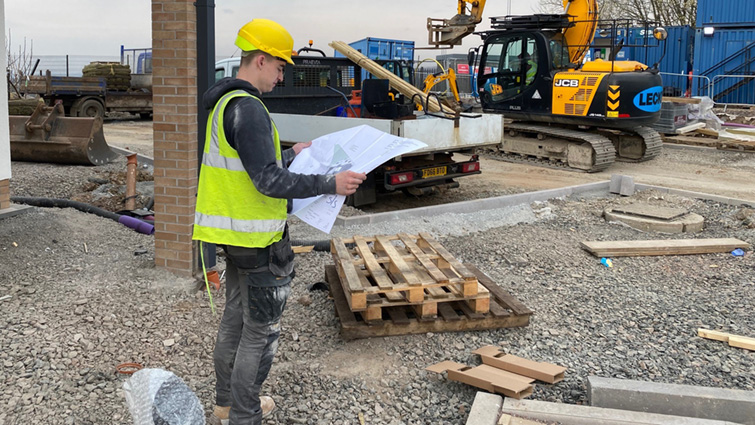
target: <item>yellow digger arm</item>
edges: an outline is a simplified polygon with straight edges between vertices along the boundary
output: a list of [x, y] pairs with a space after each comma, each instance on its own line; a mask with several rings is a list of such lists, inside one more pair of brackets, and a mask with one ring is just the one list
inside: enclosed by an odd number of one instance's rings
[[570, 62], [576, 64], [581, 64], [593, 41], [598, 19], [598, 9], [597, 0], [563, 0], [564, 12], [572, 17], [574, 24], [571, 28], [564, 29], [563, 33], [566, 43], [569, 47]]
[[446, 73], [440, 73], [436, 74], [428, 75], [424, 81], [423, 93], [428, 94], [434, 86], [438, 84], [443, 81], [447, 80], [450, 88], [454, 96], [455, 101], [459, 104], [460, 100], [456, 79], [456, 75], [453, 69], [448, 68]]
[[427, 18], [428, 37], [428, 41], [431, 46], [437, 48], [449, 47], [457, 45], [461, 45], [461, 40], [468, 35], [474, 32], [476, 25], [481, 22], [486, 0], [458, 0], [457, 14], [450, 19]]

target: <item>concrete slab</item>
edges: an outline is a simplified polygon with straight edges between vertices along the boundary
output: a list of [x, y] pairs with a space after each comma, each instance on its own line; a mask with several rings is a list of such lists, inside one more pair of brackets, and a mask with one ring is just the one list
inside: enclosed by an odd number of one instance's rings
[[552, 422], [556, 422], [562, 425], [733, 425], [732, 422], [649, 413], [558, 403], [554, 403], [532, 400], [518, 400], [506, 398], [501, 412], [530, 419]]
[[650, 382], [589, 376], [587, 382], [588, 399], [591, 406], [681, 416], [727, 421], [750, 425], [755, 425], [755, 391], [748, 391]]
[[604, 216], [607, 221], [621, 222], [633, 228], [647, 232], [678, 233], [696, 232], [703, 230], [704, 221], [703, 217], [694, 213], [690, 213], [670, 221], [620, 213], [611, 208], [607, 208], [604, 212]]
[[621, 185], [620, 184], [619, 194], [622, 196], [630, 196], [634, 195], [635, 191], [635, 184], [632, 176], [622, 176]]
[[503, 397], [493, 394], [478, 391], [476, 395], [465, 425], [496, 425], [501, 407], [503, 403]]
[[7, 218], [14, 216], [31, 211], [34, 207], [26, 205], [16, 204], [10, 204], [12, 205], [8, 208], [0, 210], [0, 219]]

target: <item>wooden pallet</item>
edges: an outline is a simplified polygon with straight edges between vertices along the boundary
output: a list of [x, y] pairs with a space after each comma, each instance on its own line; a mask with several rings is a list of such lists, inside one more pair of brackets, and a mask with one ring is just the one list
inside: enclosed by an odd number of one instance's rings
[[486, 313], [490, 307], [490, 295], [488, 290], [478, 282], [477, 276], [458, 261], [439, 243], [428, 234], [422, 232], [419, 236], [403, 234], [388, 236], [365, 237], [359, 236], [350, 239], [336, 238], [331, 241], [331, 250], [350, 310], [361, 312], [368, 321], [381, 319], [383, 308], [411, 305], [417, 316], [424, 318], [435, 318], [438, 313], [438, 304], [459, 301], [464, 302], [474, 313]]
[[475, 313], [466, 303], [458, 301], [438, 304], [438, 317], [431, 319], [418, 317], [409, 305], [381, 308], [382, 317], [378, 318], [365, 319], [364, 312], [353, 312], [350, 308], [335, 265], [328, 265], [325, 269], [325, 277], [335, 304], [335, 309], [341, 323], [341, 336], [347, 340], [365, 338], [427, 333], [428, 332], [447, 332], [522, 327], [529, 324], [529, 319], [533, 312], [513, 296], [499, 286], [473, 265], [465, 264], [466, 269], [473, 273], [490, 294], [490, 307], [488, 313]]
[[721, 150], [738, 151], [755, 151], [755, 142], [723, 138], [716, 138], [704, 135], [699, 137], [687, 136], [663, 136], [663, 143], [680, 144], [687, 145], [709, 147]]

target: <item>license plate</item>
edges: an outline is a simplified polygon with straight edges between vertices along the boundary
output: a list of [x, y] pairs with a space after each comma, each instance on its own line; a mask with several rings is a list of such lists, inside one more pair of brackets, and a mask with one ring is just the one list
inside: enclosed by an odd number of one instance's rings
[[443, 167], [438, 167], [430, 168], [422, 170], [422, 178], [426, 178], [446, 175], [447, 173], [447, 167], [445, 166], [441, 166]]

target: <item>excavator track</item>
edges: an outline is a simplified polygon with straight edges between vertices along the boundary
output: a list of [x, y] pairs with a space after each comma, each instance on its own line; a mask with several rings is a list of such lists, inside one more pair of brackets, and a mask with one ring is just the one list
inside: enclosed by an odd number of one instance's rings
[[509, 133], [504, 138], [500, 151], [505, 161], [524, 163], [583, 172], [598, 172], [604, 170], [614, 162], [616, 155], [614, 144], [609, 138], [597, 133], [544, 125], [514, 122], [506, 125], [506, 129]]
[[627, 162], [643, 162], [654, 158], [661, 154], [663, 144], [661, 136], [658, 132], [648, 127], [638, 127], [631, 132], [614, 130], [599, 130], [600, 134], [612, 140], [616, 150], [616, 161]]

